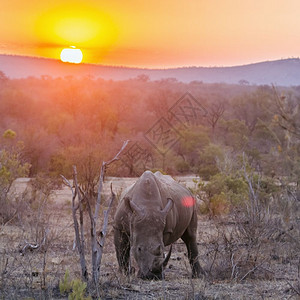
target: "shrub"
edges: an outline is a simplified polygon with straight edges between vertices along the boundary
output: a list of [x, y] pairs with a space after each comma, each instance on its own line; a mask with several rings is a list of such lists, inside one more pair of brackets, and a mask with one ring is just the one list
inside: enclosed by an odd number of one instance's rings
[[203, 184], [198, 184], [195, 192], [200, 198], [204, 200], [204, 206], [200, 207], [201, 213], [208, 213], [213, 216], [219, 215], [228, 214], [232, 208], [243, 203], [247, 199], [248, 195], [248, 188], [247, 184], [243, 178], [237, 174], [236, 176], [219, 173], [211, 178], [210, 182], [205, 185]]
[[221, 215], [228, 214], [230, 207], [230, 203], [225, 194], [226, 193], [221, 192], [220, 194], [217, 194], [213, 196], [210, 200], [210, 210], [213, 215]]
[[59, 282], [59, 289], [61, 294], [63, 295], [70, 292], [72, 287], [70, 277], [69, 271], [67, 270], [66, 270], [63, 280]]
[[210, 145], [205, 146], [203, 150], [204, 151], [199, 152], [199, 157], [200, 157], [197, 169], [197, 174], [205, 180], [210, 180], [211, 177], [215, 175], [219, 172], [216, 161], [217, 158], [221, 159], [223, 155], [223, 153], [221, 147], [217, 145], [213, 144], [208, 144]]
[[68, 269], [65, 273], [63, 280], [59, 282], [59, 288], [61, 295], [64, 295], [69, 294], [68, 297], [69, 300], [89, 300], [92, 298], [90, 297], [85, 297], [86, 290], [87, 286], [87, 284], [78, 279], [70, 280], [70, 275]]
[[74, 279], [71, 284], [72, 284], [72, 292], [73, 293], [69, 294], [69, 300], [90, 300], [93, 298], [89, 297], [84, 297], [87, 285], [86, 283], [78, 279]]
[[184, 173], [189, 171], [190, 167], [188, 163], [189, 162], [187, 162], [183, 160], [179, 161], [176, 164], [176, 170], [181, 173]]

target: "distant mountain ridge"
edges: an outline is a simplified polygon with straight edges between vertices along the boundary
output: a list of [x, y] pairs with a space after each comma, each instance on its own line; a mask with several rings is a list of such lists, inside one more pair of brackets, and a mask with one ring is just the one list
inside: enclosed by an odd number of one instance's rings
[[266, 84], [273, 84], [283, 86], [300, 85], [300, 58], [293, 58], [262, 62], [245, 65], [229, 67], [189, 67], [158, 69], [149, 69], [108, 66], [92, 64], [68, 64], [52, 59], [7, 55], [0, 55], [0, 71], [10, 78], [25, 78], [30, 76], [39, 77], [44, 75], [53, 77], [76, 76], [89, 76], [100, 77], [104, 79], [121, 80], [125, 80], [136, 77], [140, 75], [145, 75], [149, 76], [150, 80], [158, 80], [168, 78], [174, 78], [181, 82], [201, 81], [205, 83], [251, 84], [261, 85]]

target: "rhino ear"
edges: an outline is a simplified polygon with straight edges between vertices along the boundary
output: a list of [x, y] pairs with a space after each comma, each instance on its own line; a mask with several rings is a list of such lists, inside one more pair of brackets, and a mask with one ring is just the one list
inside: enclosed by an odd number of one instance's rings
[[140, 216], [143, 216], [144, 215], [143, 210], [139, 207], [133, 202], [131, 200], [129, 197], [125, 197], [124, 200], [125, 206], [128, 212], [129, 211], [131, 213], [135, 213]]
[[166, 217], [169, 212], [173, 207], [174, 202], [173, 201], [171, 198], [168, 198], [168, 202], [163, 210], [161, 211], [164, 216]]
[[131, 199], [127, 196], [124, 198], [124, 201], [125, 207], [128, 212], [133, 213], [133, 210], [130, 204]]

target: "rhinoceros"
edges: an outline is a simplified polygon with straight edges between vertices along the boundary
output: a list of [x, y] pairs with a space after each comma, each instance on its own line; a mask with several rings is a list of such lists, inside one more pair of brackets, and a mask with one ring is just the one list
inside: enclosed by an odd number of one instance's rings
[[[195, 202], [190, 191], [175, 181], [171, 176], [163, 175], [159, 172], [153, 173], [150, 171], [145, 171], [139, 179], [131, 186], [126, 190], [117, 208], [114, 219], [114, 241], [118, 263], [121, 271], [128, 275], [129, 271], [129, 260], [131, 250], [139, 268], [138, 277], [145, 279], [163, 279], [163, 270], [170, 258], [172, 243], [181, 238], [186, 245], [188, 252], [188, 256], [192, 271], [192, 277], [199, 277], [204, 274], [198, 260], [198, 252], [196, 240], [197, 226], [197, 216]], [[171, 245], [168, 255], [164, 258], [164, 246]]]

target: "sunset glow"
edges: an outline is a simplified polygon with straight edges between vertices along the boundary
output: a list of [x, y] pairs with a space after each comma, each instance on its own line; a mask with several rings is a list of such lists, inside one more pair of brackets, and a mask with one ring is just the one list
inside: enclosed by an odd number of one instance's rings
[[46, 1], [30, 0], [26, 1], [13, 0], [2, 1], [0, 15], [0, 53], [38, 56], [59, 59], [61, 50], [69, 45], [75, 45], [84, 52], [83, 62], [126, 66], [149, 67], [208, 66], [219, 66], [234, 65], [299, 56], [300, 50], [300, 20], [298, 16], [300, 9], [300, 2], [296, 0], [284, 1], [280, 0], [248, 1], [225, 0], [221, 1], [173, 1], [169, 0], [161, 1], [155, 0], [150, 2], [134, 0], [129, 2], [124, 1], [60, 0]]
[[[61, 45], [75, 45], [84, 51], [84, 62], [92, 62], [94, 55], [100, 56], [112, 46], [116, 38], [117, 32], [116, 26], [107, 14], [87, 4], [77, 4], [75, 2], [71, 5], [67, 3], [48, 10], [37, 18], [35, 25], [35, 33], [41, 43], [41, 47], [38, 47], [39, 54], [45, 56], [52, 51], [52, 58], [59, 58], [55, 52], [55, 49], [61, 49]], [[64, 52], [68, 54], [68, 56], [72, 51], [73, 55], [79, 55], [69, 49]]]

